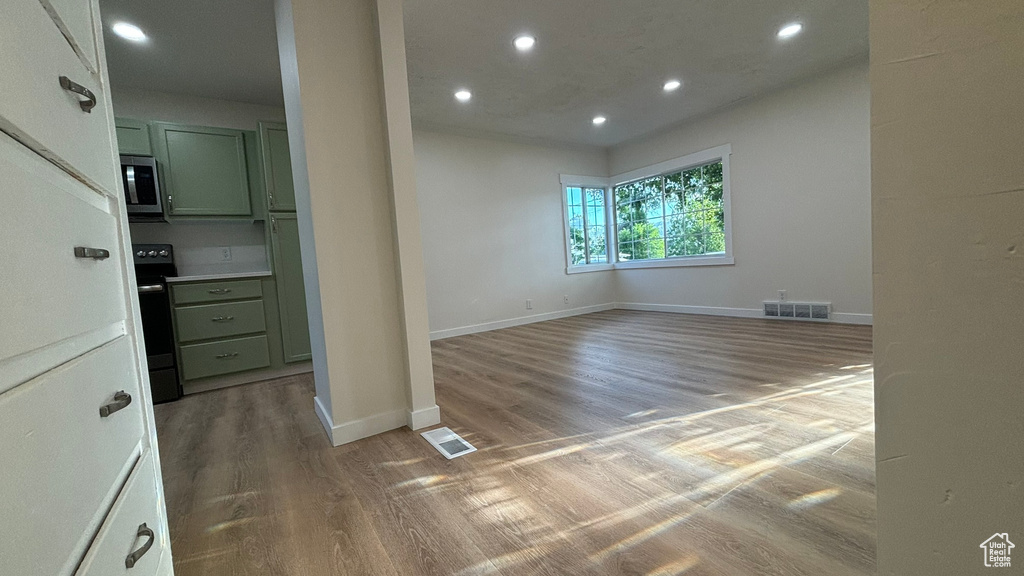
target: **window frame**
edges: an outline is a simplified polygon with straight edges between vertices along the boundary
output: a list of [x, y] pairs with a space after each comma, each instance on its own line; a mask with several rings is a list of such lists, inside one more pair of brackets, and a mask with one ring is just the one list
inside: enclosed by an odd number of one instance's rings
[[[731, 144], [725, 144], [606, 178], [571, 175], [560, 175], [563, 213], [562, 218], [565, 245], [566, 273], [570, 274], [619, 269], [734, 265], [733, 249], [730, 170]], [[722, 162], [724, 234], [725, 248], [724, 254], [674, 256], [657, 259], [618, 261], [618, 216], [614, 193], [616, 186], [648, 178], [662, 177], [714, 162]], [[605, 192], [605, 235], [608, 263], [572, 265], [572, 242], [569, 221], [568, 191], [569, 187], [592, 188], [603, 188]]]
[[[613, 239], [615, 235], [612, 218], [614, 210], [610, 203], [609, 187], [607, 178], [570, 175], [560, 175], [563, 214], [562, 219], [564, 234], [566, 262], [566, 273], [571, 274], [610, 270], [614, 269], [616, 255], [613, 251]], [[608, 262], [604, 263], [588, 264], [572, 264], [572, 242], [569, 217], [568, 188], [573, 188], [592, 189], [599, 188], [604, 190], [605, 205], [604, 207], [605, 245]], [[584, 216], [584, 226], [585, 238], [587, 233], [586, 207], [585, 192], [580, 192], [584, 195], [581, 197]]]
[[613, 200], [610, 213], [616, 218], [615, 230], [609, 236], [614, 236], [615, 248], [614, 269], [625, 269], [700, 266], [734, 265], [732, 234], [730, 168], [731, 144], [726, 144], [616, 175], [608, 179], [606, 194], [613, 196], [614, 187], [649, 178], [662, 177], [718, 161], [722, 162], [723, 198], [722, 203], [724, 222], [723, 230], [725, 245], [724, 254], [674, 256], [657, 259], [618, 261], [617, 205]]

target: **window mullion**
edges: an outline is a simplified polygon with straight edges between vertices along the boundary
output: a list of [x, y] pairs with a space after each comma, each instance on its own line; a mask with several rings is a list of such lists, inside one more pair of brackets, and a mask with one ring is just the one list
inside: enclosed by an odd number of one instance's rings
[[589, 237], [588, 210], [587, 187], [581, 187], [581, 206], [583, 214], [584, 251], [586, 265], [591, 263], [591, 259], [589, 247]]

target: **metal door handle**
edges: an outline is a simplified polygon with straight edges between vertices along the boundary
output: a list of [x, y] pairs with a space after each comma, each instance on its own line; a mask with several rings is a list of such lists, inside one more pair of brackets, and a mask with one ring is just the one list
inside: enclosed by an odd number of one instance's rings
[[236, 351], [231, 353], [227, 353], [218, 355], [214, 358], [219, 359], [224, 359], [236, 357], [239, 355]]
[[233, 316], [220, 316], [218, 317], [211, 318], [211, 321], [216, 322], [223, 322], [235, 320]]
[[126, 568], [130, 569], [134, 567], [137, 562], [149, 551], [155, 540], [155, 534], [153, 530], [149, 528], [145, 522], [138, 527], [136, 538], [146, 537], [147, 541], [139, 548], [127, 556], [125, 562]]
[[82, 110], [87, 113], [91, 113], [91, 110], [97, 105], [97, 99], [94, 93], [86, 87], [72, 81], [66, 76], [59, 76], [60, 86], [66, 90], [85, 97], [87, 100], [78, 101]]
[[122, 390], [116, 393], [112, 402], [100, 407], [99, 411], [101, 418], [106, 418], [130, 405], [132, 399], [131, 395]]
[[139, 204], [136, 181], [135, 170], [134, 166], [130, 165], [126, 167], [125, 173], [130, 200], [130, 204], [135, 205]]
[[159, 293], [164, 292], [165, 289], [163, 285], [159, 284], [153, 285], [144, 285], [138, 286], [138, 294]]
[[214, 289], [208, 290], [208, 293], [212, 294], [216, 294], [220, 295], [229, 293], [233, 290], [222, 288], [217, 288], [219, 289]]
[[110, 252], [104, 249], [87, 247], [74, 247], [74, 254], [76, 258], [86, 258], [100, 260], [106, 259], [110, 256]]

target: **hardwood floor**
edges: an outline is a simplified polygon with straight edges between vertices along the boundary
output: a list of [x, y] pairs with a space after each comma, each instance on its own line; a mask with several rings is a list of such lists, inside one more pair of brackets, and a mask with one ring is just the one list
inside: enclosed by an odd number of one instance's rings
[[304, 376], [199, 394], [156, 409], [176, 575], [527, 575], [870, 575], [875, 569], [874, 441], [870, 327], [621, 311], [610, 311], [433, 342], [437, 397], [444, 422], [479, 448], [477, 452], [448, 462], [412, 430], [402, 429], [333, 449], [312, 410], [313, 382]]

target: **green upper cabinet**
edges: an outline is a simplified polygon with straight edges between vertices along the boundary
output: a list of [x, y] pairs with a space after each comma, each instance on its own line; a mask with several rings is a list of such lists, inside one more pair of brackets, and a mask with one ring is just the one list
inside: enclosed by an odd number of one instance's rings
[[124, 155], [153, 156], [150, 138], [149, 125], [145, 122], [137, 120], [119, 118], [115, 118], [116, 134], [119, 153]]
[[161, 184], [165, 197], [166, 214], [171, 217], [252, 217], [245, 133], [240, 130], [180, 125], [160, 122], [150, 124], [153, 135], [154, 154], [161, 166]]
[[296, 214], [271, 214], [270, 219], [274, 269], [280, 315], [282, 339], [285, 363], [311, 359], [311, 350], [297, 222]]
[[270, 212], [281, 211], [296, 211], [295, 196], [292, 173], [288, 136], [285, 124], [266, 122], [260, 122], [259, 126], [267, 199], [267, 206]]

